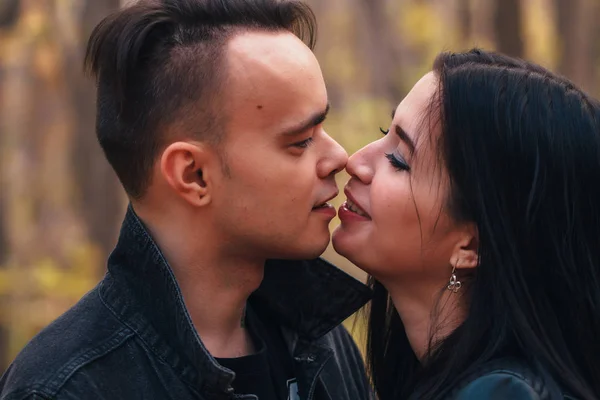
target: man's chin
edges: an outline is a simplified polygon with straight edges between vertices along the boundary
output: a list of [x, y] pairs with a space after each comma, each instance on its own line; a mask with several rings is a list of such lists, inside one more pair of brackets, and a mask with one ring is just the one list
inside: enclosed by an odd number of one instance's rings
[[312, 243], [306, 243], [305, 242], [303, 246], [299, 246], [294, 249], [290, 249], [289, 251], [282, 252], [281, 256], [276, 258], [282, 259], [293, 260], [310, 260], [315, 259], [319, 257], [324, 253], [327, 248], [329, 244], [329, 238], [321, 242], [315, 242], [313, 239]]
[[319, 257], [324, 253], [327, 248], [329, 241], [323, 245], [322, 244], [311, 246], [301, 250], [295, 258], [298, 259], [302, 259], [306, 260], [315, 259]]

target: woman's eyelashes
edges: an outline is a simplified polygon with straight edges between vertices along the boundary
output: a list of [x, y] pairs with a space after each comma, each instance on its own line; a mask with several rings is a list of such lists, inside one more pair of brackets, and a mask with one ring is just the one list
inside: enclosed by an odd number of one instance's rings
[[[402, 156], [396, 155], [393, 153], [385, 153], [386, 158], [388, 159], [390, 163], [396, 170], [401, 171], [410, 171], [410, 167], [406, 162]], [[384, 129], [380, 127], [379, 129], [381, 133], [385, 136], [389, 133], [389, 129], [385, 130]]]
[[410, 167], [402, 157], [393, 153], [385, 153], [386, 158], [388, 159], [390, 163], [396, 170], [401, 171], [410, 171]]

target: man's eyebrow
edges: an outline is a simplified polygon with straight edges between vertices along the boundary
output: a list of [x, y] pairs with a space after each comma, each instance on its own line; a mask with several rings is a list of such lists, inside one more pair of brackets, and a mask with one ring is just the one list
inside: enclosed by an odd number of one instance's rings
[[282, 135], [287, 136], [292, 136], [300, 134], [324, 122], [329, 112], [330, 108], [330, 103], [327, 103], [325, 110], [322, 111], [310, 117], [303, 122], [294, 127], [288, 129], [283, 132]]
[[402, 141], [406, 144], [410, 151], [411, 155], [414, 154], [416, 147], [414, 142], [411, 138], [399, 125], [395, 125], [395, 131], [396, 133]]

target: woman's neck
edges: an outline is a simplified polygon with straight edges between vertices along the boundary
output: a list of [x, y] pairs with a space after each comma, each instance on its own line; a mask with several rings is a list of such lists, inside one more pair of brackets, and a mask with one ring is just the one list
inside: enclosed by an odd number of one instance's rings
[[455, 293], [445, 288], [440, 289], [439, 285], [423, 285], [417, 288], [413, 281], [408, 285], [400, 283], [388, 283], [382, 282], [391, 296], [393, 304], [403, 323], [409, 343], [418, 359], [422, 360], [430, 351], [430, 345], [446, 337], [463, 322], [466, 315], [461, 299], [461, 292]]

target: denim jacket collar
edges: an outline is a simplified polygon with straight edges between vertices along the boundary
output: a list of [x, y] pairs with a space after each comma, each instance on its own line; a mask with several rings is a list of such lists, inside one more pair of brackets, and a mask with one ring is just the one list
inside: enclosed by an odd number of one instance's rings
[[[101, 295], [104, 302], [120, 319], [138, 334], [150, 349], [161, 359], [175, 369], [189, 386], [200, 393], [215, 393], [211, 398], [226, 398], [232, 395], [231, 383], [235, 377], [230, 371], [219, 365], [207, 351], [194, 328], [173, 272], [156, 244], [130, 205], [116, 247], [109, 258], [107, 275], [102, 284]], [[309, 343], [324, 335], [360, 308], [370, 299], [371, 293], [366, 286], [325, 261], [319, 259], [310, 261], [284, 261], [272, 260], [266, 263], [264, 280], [259, 288], [249, 299], [253, 307], [264, 309], [280, 321], [288, 331], [294, 332], [294, 339]]]

